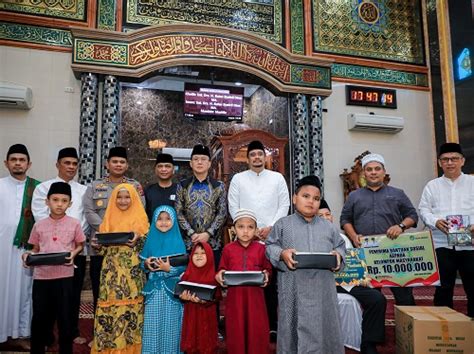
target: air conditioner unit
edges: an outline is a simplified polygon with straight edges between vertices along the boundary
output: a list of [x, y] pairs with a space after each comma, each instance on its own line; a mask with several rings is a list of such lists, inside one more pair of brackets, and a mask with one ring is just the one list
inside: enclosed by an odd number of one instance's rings
[[404, 127], [404, 117], [385, 116], [368, 114], [348, 114], [348, 129], [351, 131], [370, 131], [374, 132], [395, 133], [400, 132]]
[[31, 109], [33, 105], [32, 96], [32, 92], [31, 88], [10, 83], [4, 82], [0, 82], [0, 107], [3, 108]]
[[177, 161], [190, 161], [191, 157], [192, 149], [188, 148], [166, 148], [166, 147], [162, 149], [162, 153], [164, 153], [172, 155], [174, 160]]

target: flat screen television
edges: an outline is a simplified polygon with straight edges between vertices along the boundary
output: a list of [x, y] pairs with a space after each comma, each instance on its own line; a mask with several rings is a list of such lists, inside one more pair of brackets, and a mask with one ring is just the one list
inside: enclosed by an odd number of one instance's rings
[[199, 84], [185, 83], [184, 94], [184, 113], [185, 117], [200, 120], [235, 121], [241, 121], [243, 113], [244, 93], [244, 87], [239, 87], [223, 86]]

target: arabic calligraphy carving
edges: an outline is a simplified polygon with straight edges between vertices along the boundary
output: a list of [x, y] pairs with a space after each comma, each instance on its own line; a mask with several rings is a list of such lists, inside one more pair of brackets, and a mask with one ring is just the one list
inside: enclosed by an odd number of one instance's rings
[[76, 61], [85, 62], [104, 62], [116, 65], [127, 65], [128, 63], [127, 52], [128, 54], [127, 45], [119, 43], [103, 43], [101, 42], [97, 43], [85, 40], [77, 40], [74, 55]]
[[351, 65], [343, 64], [333, 64], [331, 69], [333, 77], [367, 80], [372, 81], [416, 86], [423, 87], [427, 87], [428, 85], [427, 75], [423, 74], [394, 70]]
[[0, 0], [0, 10], [6, 10], [21, 13], [33, 14], [40, 16], [48, 16], [73, 20], [78, 20], [82, 21], [85, 20], [85, 14], [86, 0]]
[[330, 78], [330, 74], [329, 70], [326, 71], [319, 68], [299, 65], [292, 65], [292, 69], [291, 74], [292, 78], [291, 81], [297, 83], [301, 85], [310, 86], [315, 86], [327, 88], [329, 89], [331, 86]]
[[230, 0], [127, 0], [126, 24], [152, 25], [184, 22], [187, 23], [204, 24], [241, 29], [260, 34], [269, 39], [282, 44], [282, 0], [256, 0], [252, 1]]
[[211, 37], [196, 35], [170, 35], [146, 39], [130, 45], [129, 54], [129, 62], [131, 66], [139, 66], [144, 63], [148, 63], [156, 59], [161, 59], [175, 55], [193, 55], [218, 57], [246, 63], [272, 73], [276, 77], [284, 82], [289, 82], [290, 78], [290, 64], [269, 51], [251, 44], [226, 38]]
[[16, 24], [4, 22], [0, 22], [0, 38], [4, 39], [27, 42], [51, 45], [53, 46], [68, 47], [72, 47], [72, 37], [70, 31], [65, 30], [53, 29], [44, 27]]
[[230, 38], [217, 37], [202, 35], [171, 34], [148, 38], [129, 43], [110, 42], [76, 38], [74, 58], [74, 63], [94, 63], [98, 65], [111, 65], [125, 66], [129, 68], [138, 68], [159, 61], [181, 56], [187, 58], [191, 57], [215, 59], [222, 59], [231, 62], [236, 62], [252, 67], [273, 77], [286, 84], [299, 85], [331, 89], [330, 71], [328, 67], [295, 64], [289, 62], [284, 58], [264, 48], [251, 43]]

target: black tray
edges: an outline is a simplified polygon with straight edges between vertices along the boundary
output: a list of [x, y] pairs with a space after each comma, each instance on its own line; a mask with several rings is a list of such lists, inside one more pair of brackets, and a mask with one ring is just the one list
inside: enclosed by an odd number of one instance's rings
[[[173, 255], [167, 256], [155, 257], [154, 256], [155, 260], [159, 258], [163, 260], [164, 261], [166, 261], [167, 257], [169, 257], [169, 261], [171, 266], [175, 267], [182, 266], [187, 266], [189, 261], [189, 255], [187, 254], [181, 254], [177, 255]], [[154, 269], [153, 264], [151, 265]]]
[[293, 259], [299, 263], [295, 264], [297, 269], [331, 269], [336, 268], [337, 264], [337, 260], [336, 255], [328, 253], [319, 253], [301, 252], [297, 252], [293, 254]]
[[177, 283], [174, 290], [174, 295], [178, 297], [183, 292], [188, 289], [192, 294], [194, 293], [200, 300], [210, 301], [214, 300], [217, 287], [212, 285], [202, 284], [184, 281], [180, 281], [182, 282]]
[[29, 266], [52, 265], [62, 265], [66, 263], [66, 257], [68, 257], [72, 254], [69, 252], [57, 252], [53, 253], [47, 253], [29, 254], [25, 262]]
[[126, 244], [130, 239], [131, 241], [134, 237], [134, 233], [132, 232], [114, 232], [110, 233], [96, 233], [97, 243], [100, 245], [121, 245]]
[[265, 277], [264, 273], [261, 271], [225, 271], [223, 274], [224, 284], [228, 286], [264, 286]]

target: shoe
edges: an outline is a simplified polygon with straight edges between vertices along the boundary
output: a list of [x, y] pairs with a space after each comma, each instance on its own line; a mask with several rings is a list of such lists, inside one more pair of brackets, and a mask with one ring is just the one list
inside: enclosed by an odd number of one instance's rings
[[273, 330], [270, 330], [269, 334], [270, 336], [270, 342], [272, 343], [276, 343], [277, 341], [277, 331]]
[[86, 338], [78, 336], [74, 338], [73, 343], [80, 345], [85, 344], [87, 342]]
[[365, 342], [361, 344], [361, 354], [378, 354], [377, 348], [375, 343], [371, 342]]
[[29, 338], [20, 338], [12, 340], [12, 344], [16, 347], [18, 347], [22, 349], [22, 351], [28, 351], [28, 353], [31, 349], [30, 342]]
[[45, 342], [46, 347], [51, 347], [53, 346], [55, 342], [55, 338], [54, 334], [51, 333], [51, 334], [47, 336], [46, 343]]

